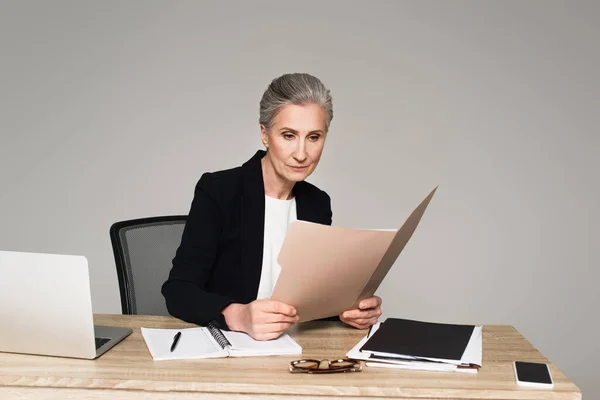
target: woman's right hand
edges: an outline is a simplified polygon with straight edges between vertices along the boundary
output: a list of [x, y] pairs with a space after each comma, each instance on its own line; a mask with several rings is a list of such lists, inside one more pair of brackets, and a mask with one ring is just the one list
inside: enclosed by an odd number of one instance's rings
[[294, 307], [284, 303], [267, 299], [256, 300], [248, 304], [233, 303], [223, 309], [222, 313], [229, 328], [234, 331], [240, 331], [245, 332], [257, 340], [268, 340], [277, 338], [286, 330], [298, 322], [299, 318]]

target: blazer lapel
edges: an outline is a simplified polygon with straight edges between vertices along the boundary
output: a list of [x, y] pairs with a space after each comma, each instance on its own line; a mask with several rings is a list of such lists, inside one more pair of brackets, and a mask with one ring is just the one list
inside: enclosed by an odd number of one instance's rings
[[296, 199], [297, 219], [300, 220], [317, 223], [322, 223], [318, 209], [319, 203], [313, 197], [307, 187], [306, 182], [302, 181], [296, 183], [293, 190]]
[[241, 260], [244, 274], [248, 282], [244, 286], [248, 288], [247, 301], [255, 300], [258, 289], [262, 268], [264, 237], [264, 224], [265, 208], [264, 185], [262, 173], [261, 160], [265, 153], [264, 151], [258, 151], [251, 159], [242, 165], [243, 187], [241, 206]]

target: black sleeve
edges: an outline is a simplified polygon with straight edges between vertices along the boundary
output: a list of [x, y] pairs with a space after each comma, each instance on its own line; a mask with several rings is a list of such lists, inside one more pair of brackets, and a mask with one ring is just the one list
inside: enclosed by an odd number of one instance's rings
[[222, 217], [221, 212], [217, 204], [206, 189], [211, 179], [211, 174], [204, 174], [196, 185], [194, 197], [183, 234], [181, 243], [176, 253], [168, 279], [162, 286], [162, 293], [165, 299], [167, 308], [171, 315], [188, 322], [206, 326], [210, 322], [215, 321], [223, 328], [228, 329], [221, 312], [223, 308], [234, 302], [231, 298], [207, 291], [207, 284], [216, 258], [222, 227]]

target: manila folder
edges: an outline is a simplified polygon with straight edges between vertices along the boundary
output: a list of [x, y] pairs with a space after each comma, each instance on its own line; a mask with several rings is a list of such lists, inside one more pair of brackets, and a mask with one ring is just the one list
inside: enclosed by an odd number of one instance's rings
[[351, 308], [356, 308], [361, 300], [373, 296], [381, 283], [414, 232], [437, 188], [437, 186], [411, 214], [403, 225], [397, 230], [363, 230], [324, 225], [301, 221], [297, 221], [290, 224], [279, 255], [278, 261], [282, 268], [271, 297], [272, 300], [280, 301], [295, 307], [301, 322], [338, 315]]

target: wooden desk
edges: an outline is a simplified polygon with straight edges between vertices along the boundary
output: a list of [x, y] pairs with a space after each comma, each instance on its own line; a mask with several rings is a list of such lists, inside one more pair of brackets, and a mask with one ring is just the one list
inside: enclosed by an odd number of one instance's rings
[[[201, 360], [153, 361], [141, 336], [139, 327], [185, 327], [190, 325], [169, 317], [97, 315], [94, 320], [97, 324], [131, 327], [135, 332], [96, 361], [0, 353], [0, 399], [180, 399], [262, 398], [271, 399], [286, 397], [298, 400], [309, 398], [338, 396], [348, 398], [385, 397], [431, 399], [581, 399], [580, 390], [552, 364], [551, 371], [555, 381], [555, 390], [522, 389], [515, 384], [512, 360], [547, 361], [528, 341], [510, 326], [485, 326], [483, 332], [483, 368], [475, 375], [451, 372], [433, 372], [365, 367], [361, 373], [321, 375], [292, 374], [288, 373], [288, 363], [297, 356], [284, 356], [253, 358], [232, 358]], [[318, 358], [335, 358], [343, 356], [366, 333], [335, 322], [314, 322], [301, 325], [290, 332], [304, 350], [303, 357]]]

